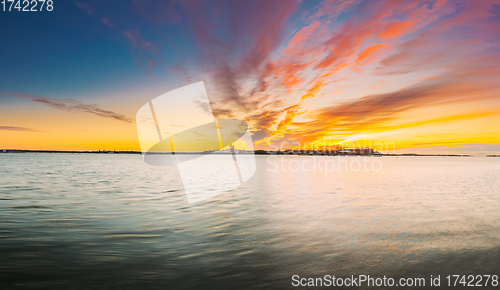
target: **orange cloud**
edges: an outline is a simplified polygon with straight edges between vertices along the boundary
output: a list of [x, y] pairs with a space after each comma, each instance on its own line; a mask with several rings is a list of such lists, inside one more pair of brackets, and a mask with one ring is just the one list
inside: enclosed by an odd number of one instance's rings
[[[372, 45], [366, 48], [358, 54], [358, 57], [355, 62], [357, 63], [361, 63], [364, 60], [370, 57], [373, 57], [378, 50], [379, 52], [379, 49], [386, 46], [388, 44], [382, 44], [378, 45]], [[363, 62], [363, 64], [367, 64], [369, 62]]]

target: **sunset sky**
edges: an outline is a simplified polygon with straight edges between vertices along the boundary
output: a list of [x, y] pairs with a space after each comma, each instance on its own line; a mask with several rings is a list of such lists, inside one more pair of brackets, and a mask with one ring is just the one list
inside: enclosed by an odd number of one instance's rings
[[359, 144], [361, 148], [378, 143], [394, 143], [399, 152], [500, 154], [500, 1], [450, 1], [442, 0], [420, 1], [316, 1], [312, 0], [220, 1], [55, 1], [53, 12], [0, 12], [0, 149], [111, 150], [140, 150], [135, 119], [137, 111], [150, 100], [176, 88], [203, 81], [207, 90], [212, 111], [217, 118], [236, 118], [249, 122], [256, 149], [290, 148], [299, 144]]

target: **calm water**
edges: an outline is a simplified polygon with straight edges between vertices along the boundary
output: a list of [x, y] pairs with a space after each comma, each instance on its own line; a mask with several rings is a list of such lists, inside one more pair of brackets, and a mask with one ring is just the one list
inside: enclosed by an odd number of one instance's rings
[[[292, 276], [321, 277], [326, 274], [344, 276], [364, 274], [379, 277], [426, 277], [431, 275], [470, 274], [500, 274], [500, 158], [418, 157], [395, 158], [391, 157], [369, 158], [369, 166], [376, 160], [376, 171], [337, 170], [328, 172], [323, 168], [289, 171], [299, 164], [312, 163], [313, 157], [285, 156], [281, 165], [277, 159], [269, 160], [267, 156], [257, 156], [257, 172], [253, 178], [238, 188], [204, 202], [192, 205], [187, 203], [178, 174], [171, 169], [148, 166], [138, 155], [46, 154], [0, 154], [0, 289], [22, 288], [79, 289], [135, 289], [274, 289], [291, 288]], [[342, 157], [349, 162], [363, 157]], [[338, 161], [338, 157], [318, 157]]]

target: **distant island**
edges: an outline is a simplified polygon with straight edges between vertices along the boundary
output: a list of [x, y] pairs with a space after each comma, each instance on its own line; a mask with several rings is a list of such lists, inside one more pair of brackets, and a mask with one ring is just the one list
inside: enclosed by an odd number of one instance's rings
[[[376, 157], [389, 156], [440, 156], [463, 157], [471, 157], [471, 155], [455, 154], [417, 154], [413, 153], [391, 154], [386, 154], [378, 152], [370, 148], [358, 148], [354, 149], [330, 150], [294, 150], [290, 149], [282, 150], [247, 150], [229, 149], [198, 152], [174, 152], [174, 154], [244, 154], [267, 155], [295, 155], [318, 156], [372, 156]], [[72, 150], [70, 151], [48, 150], [30, 150], [8, 149], [0, 149], [0, 153], [50, 153], [73, 154], [142, 154], [142, 151], [119, 151], [115, 150], [81, 151]], [[145, 154], [171, 154], [171, 152], [153, 152]], [[487, 157], [500, 157], [500, 155], [487, 155]]]
[[107, 153], [116, 154], [140, 154], [143, 152], [139, 151], [110, 151], [106, 150], [92, 151], [70, 151], [48, 150], [29, 150], [9, 149], [0, 149], [0, 153], [54, 153], [75, 154], [109, 154]]

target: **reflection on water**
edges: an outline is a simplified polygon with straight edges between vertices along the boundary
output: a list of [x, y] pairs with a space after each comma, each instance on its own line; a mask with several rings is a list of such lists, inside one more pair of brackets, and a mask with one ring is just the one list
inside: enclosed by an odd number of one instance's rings
[[[177, 171], [170, 167], [159, 168], [145, 164], [140, 156], [110, 155], [0, 154], [0, 289], [33, 288], [88, 289], [91, 284], [98, 288], [225, 289], [266, 289], [291, 288], [291, 276], [318, 277], [326, 275], [347, 276], [361, 274], [394, 277], [426, 277], [431, 275], [468, 274], [500, 274], [500, 209], [499, 180], [500, 160], [484, 158], [428, 157], [378, 158], [383, 164], [381, 171], [363, 171], [338, 170], [326, 173], [321, 170], [275, 171], [267, 156], [257, 156], [257, 171], [254, 177], [238, 188], [198, 204], [188, 205]], [[337, 158], [284, 156], [284, 164], [315, 158]]]

